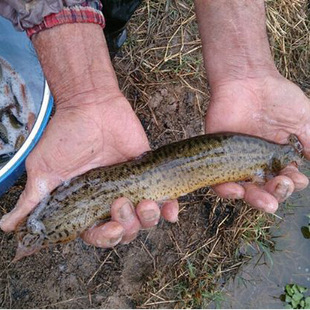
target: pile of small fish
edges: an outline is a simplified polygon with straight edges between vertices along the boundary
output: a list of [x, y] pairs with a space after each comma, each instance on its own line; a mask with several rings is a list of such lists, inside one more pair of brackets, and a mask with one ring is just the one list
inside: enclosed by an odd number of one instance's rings
[[22, 79], [12, 68], [6, 61], [0, 58], [0, 168], [6, 164], [14, 155], [23, 144], [33, 124], [34, 118], [32, 101], [29, 97], [24, 81]]

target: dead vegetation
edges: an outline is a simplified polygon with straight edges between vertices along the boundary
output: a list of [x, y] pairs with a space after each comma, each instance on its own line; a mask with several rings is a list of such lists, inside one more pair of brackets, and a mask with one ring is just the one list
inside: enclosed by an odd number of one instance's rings
[[[203, 68], [203, 61], [201, 51], [201, 45], [194, 10], [194, 5], [192, 1], [146, 1], [144, 5], [136, 12], [128, 27], [129, 37], [115, 63], [115, 68], [118, 75], [122, 90], [128, 99], [132, 102], [133, 106], [143, 123], [151, 142], [154, 146], [198, 134], [203, 132], [203, 118], [209, 98], [208, 86]], [[189, 113], [194, 118], [190, 120], [183, 118]], [[160, 111], [164, 105], [169, 115]]]
[[309, 2], [304, 0], [293, 0], [295, 1], [285, 0], [278, 1], [276, 0], [266, 0], [267, 14], [267, 26], [272, 52], [278, 69], [282, 75], [298, 84], [305, 91], [309, 94], [310, 84], [310, 61], [310, 31], [309, 33], [310, 23]]
[[[272, 220], [259, 212], [251, 209], [241, 202], [231, 202], [220, 199], [209, 192], [202, 192], [195, 195], [199, 199], [195, 204], [201, 203], [212, 208], [202, 212], [201, 217], [193, 227], [186, 225], [186, 221], [192, 220], [189, 215], [195, 203], [192, 199], [186, 207], [188, 208], [186, 213], [181, 215], [180, 226], [179, 230], [182, 231], [184, 226], [188, 229], [187, 242], [178, 237], [172, 229], [173, 248], [177, 253], [178, 257], [173, 263], [156, 269], [156, 273], [148, 279], [137, 296], [138, 306], [142, 308], [207, 308], [212, 301], [216, 306], [220, 306], [223, 297], [221, 290], [228, 279], [236, 274], [240, 266], [248, 261], [251, 257], [251, 251], [258, 252], [260, 245], [272, 250], [273, 244], [268, 233], [269, 225]], [[202, 225], [203, 230], [197, 228]]]
[[[0, 307], [95, 308], [120, 308], [124, 307], [157, 308], [205, 308], [212, 302], [219, 306], [222, 298], [221, 290], [227, 279], [235, 275], [241, 265], [247, 262], [253, 251], [270, 252], [274, 247], [268, 232], [270, 225], [275, 225], [275, 218], [249, 208], [240, 201], [228, 201], [217, 198], [211, 191], [204, 189], [182, 199], [179, 224], [160, 223], [157, 229], [142, 232], [137, 240], [126, 246], [121, 246], [109, 251], [86, 247], [80, 241], [45, 251], [33, 258], [28, 258], [14, 266], [10, 264], [14, 245], [13, 236], [0, 234], [1, 257], [0, 262]], [[191, 136], [203, 133], [203, 121], [210, 95], [203, 67], [200, 42], [192, 0], [177, 1], [147, 0], [136, 12], [128, 27], [129, 38], [114, 62], [123, 92], [130, 101], [141, 120], [153, 147]], [[306, 93], [310, 94], [309, 65], [310, 54], [309, 13], [308, 0], [267, 0], [266, 4], [268, 21], [267, 26], [272, 50], [277, 66], [283, 75], [300, 85]], [[13, 206], [25, 182], [22, 181], [0, 200], [0, 213], [5, 213]]]

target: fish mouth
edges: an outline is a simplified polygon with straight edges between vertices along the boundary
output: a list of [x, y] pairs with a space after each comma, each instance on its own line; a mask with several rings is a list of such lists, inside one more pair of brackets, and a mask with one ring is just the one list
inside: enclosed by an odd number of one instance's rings
[[18, 243], [15, 256], [12, 262], [14, 263], [23, 258], [24, 257], [29, 256], [39, 251], [43, 246], [43, 245], [45, 238], [45, 234], [42, 232], [36, 232], [30, 231], [28, 230], [26, 222], [24, 222], [20, 225], [19, 225], [16, 231], [17, 239]]
[[15, 256], [12, 261], [12, 263], [15, 263], [21, 259], [27, 256], [29, 256], [39, 251], [41, 247], [36, 246], [28, 247], [23, 244], [22, 240], [17, 242], [19, 243], [18, 244]]

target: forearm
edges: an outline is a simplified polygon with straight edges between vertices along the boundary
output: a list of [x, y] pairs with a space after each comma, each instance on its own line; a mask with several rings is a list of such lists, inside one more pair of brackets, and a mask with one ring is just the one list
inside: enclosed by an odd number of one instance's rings
[[255, 77], [266, 75], [266, 71], [276, 75], [276, 69], [271, 54], [266, 30], [264, 1], [262, 0], [202, 0], [196, 0], [195, 4], [201, 38], [202, 40], [204, 60], [207, 73], [211, 88], [219, 83], [235, 79], [239, 79]]
[[76, 24], [65, 24], [43, 31], [32, 37], [32, 40], [42, 66], [45, 75], [55, 100], [58, 105], [67, 104], [81, 104], [90, 103], [94, 101], [99, 101], [98, 93], [101, 99], [118, 90], [118, 83], [110, 59], [107, 47], [101, 26], [94, 24]]

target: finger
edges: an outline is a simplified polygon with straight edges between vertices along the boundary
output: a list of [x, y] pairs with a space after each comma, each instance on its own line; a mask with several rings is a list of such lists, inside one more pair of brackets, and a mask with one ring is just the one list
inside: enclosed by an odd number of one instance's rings
[[37, 205], [49, 192], [53, 188], [54, 184], [49, 181], [49, 183], [43, 178], [33, 178], [29, 177], [24, 190], [21, 195], [14, 209], [9, 213], [3, 216], [0, 222], [0, 227], [2, 230], [7, 232], [12, 231], [16, 228], [17, 224], [23, 220]]
[[37, 199], [33, 198], [35, 199], [26, 198], [27, 196], [26, 190], [24, 190], [24, 191], [21, 195], [18, 202], [14, 209], [13, 209], [2, 217], [0, 223], [0, 227], [3, 231], [8, 232], [15, 230], [16, 227], [18, 223], [22, 221], [22, 219], [26, 217], [28, 213], [30, 213], [36, 205], [38, 203]]
[[112, 247], [116, 245], [122, 240], [125, 230], [122, 225], [117, 222], [113, 221], [109, 221], [111, 222], [105, 223], [103, 224], [90, 229], [82, 233], [81, 237], [86, 243], [91, 244], [97, 247], [108, 248]]
[[245, 191], [244, 187], [236, 183], [230, 182], [228, 183], [220, 184], [213, 187], [212, 186], [213, 189], [219, 197], [223, 198], [234, 199], [240, 199], [244, 198], [245, 192]]
[[278, 202], [276, 198], [267, 192], [263, 189], [251, 183], [249, 183], [244, 185], [245, 191], [244, 200], [256, 209], [264, 211], [270, 213], [275, 213], [278, 208]]
[[174, 200], [168, 201], [164, 203], [163, 204], [161, 208], [161, 214], [164, 219], [172, 223], [174, 223], [178, 221], [179, 205], [178, 201], [176, 199]]
[[294, 183], [295, 191], [299, 191], [304, 189], [309, 185], [309, 181], [308, 177], [303, 174], [300, 172], [299, 172], [297, 167], [293, 165], [289, 165], [283, 169], [280, 173], [280, 175], [286, 176], [290, 178], [293, 182]]
[[160, 217], [161, 212], [158, 206], [154, 201], [150, 200], [144, 200], [139, 203], [136, 207], [136, 212], [140, 221], [142, 227], [145, 228], [149, 228], [154, 226], [158, 224]]
[[265, 184], [264, 188], [267, 192], [271, 194], [276, 198], [278, 202], [282, 202], [285, 200], [293, 193], [294, 189], [294, 183], [289, 177], [285, 176], [281, 175], [283, 176], [277, 176], [272, 179]]
[[136, 237], [138, 232], [141, 227], [140, 222], [135, 212], [134, 207], [129, 199], [123, 197], [118, 199], [112, 204], [111, 209], [111, 219], [121, 224], [125, 231], [122, 238], [121, 243], [128, 243]]

